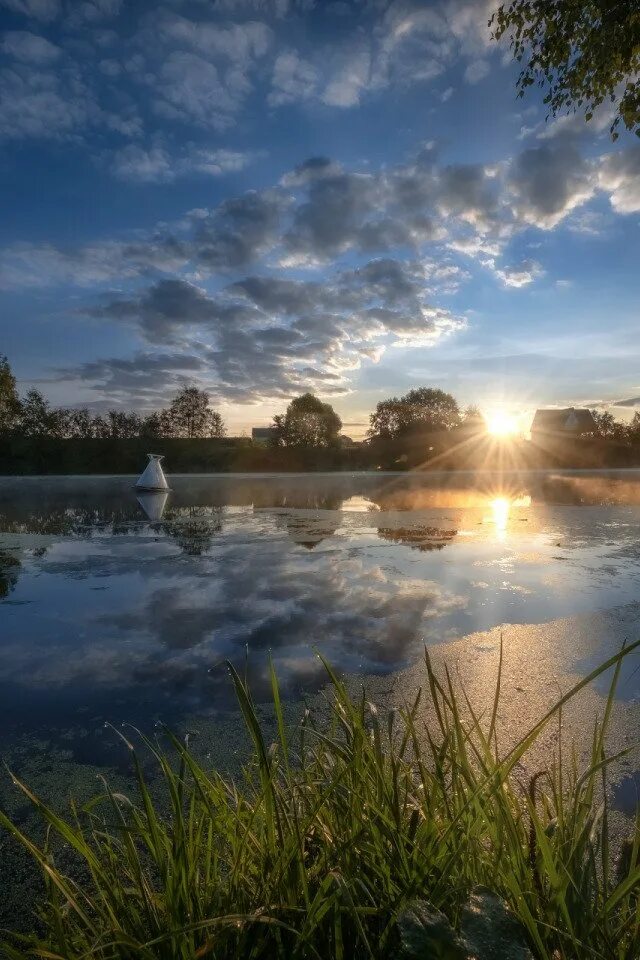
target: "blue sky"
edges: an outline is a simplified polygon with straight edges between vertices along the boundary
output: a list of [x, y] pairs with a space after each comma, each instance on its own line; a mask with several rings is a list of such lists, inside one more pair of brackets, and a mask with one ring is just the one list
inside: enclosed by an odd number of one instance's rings
[[268, 421], [294, 395], [308, 389], [333, 402], [350, 434], [360, 435], [377, 400], [417, 385], [440, 386], [487, 411], [503, 405], [523, 416], [540, 405], [616, 405], [617, 416], [629, 417], [640, 404], [640, 348], [637, 335], [640, 294], [640, 142], [627, 132], [613, 145], [608, 134], [613, 109], [606, 104], [587, 126], [578, 116], [547, 122], [539, 90], [518, 101], [509, 50], [491, 40], [487, 24], [492, 5], [481, 0], [324, 0], [168, 0], [163, 4], [115, 0], [0, 0], [0, 168], [3, 214], [0, 220], [0, 352], [7, 353], [23, 390], [36, 385], [57, 405], [151, 409], [162, 406], [184, 382], [206, 386], [234, 433]]

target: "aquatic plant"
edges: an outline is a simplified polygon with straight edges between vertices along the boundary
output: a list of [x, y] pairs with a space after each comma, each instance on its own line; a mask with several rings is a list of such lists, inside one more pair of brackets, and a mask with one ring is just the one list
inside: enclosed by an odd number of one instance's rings
[[[278, 742], [268, 744], [247, 684], [230, 668], [243, 718], [253, 742], [253, 758], [237, 781], [203, 768], [187, 745], [172, 737], [164, 747], [142, 738], [159, 775], [150, 783], [139, 752], [130, 747], [138, 784], [131, 797], [108, 788], [65, 820], [36, 797], [25, 784], [17, 784], [48, 825], [46, 844], [33, 842], [2, 813], [0, 822], [17, 837], [39, 864], [47, 889], [40, 934], [6, 937], [3, 949], [8, 958], [131, 960], [213, 958], [400, 958], [448, 960], [630, 958], [640, 956], [640, 821], [614, 867], [606, 796], [607, 756], [605, 743], [621, 661], [640, 641], [611, 658], [565, 694], [518, 743], [502, 756], [496, 732], [500, 706], [500, 675], [489, 715], [481, 717], [450, 673], [437, 674], [427, 655], [427, 685], [405, 709], [383, 716], [365, 697], [353, 698], [329, 665], [331, 719], [315, 722], [307, 712], [294, 732], [285, 720], [274, 670], [271, 676]], [[595, 721], [590, 758], [581, 772], [575, 755], [560, 747], [543, 772], [522, 783], [525, 756], [550, 721], [562, 726], [563, 706], [597, 676], [612, 668], [613, 678], [601, 721]], [[60, 845], [79, 859], [72, 877], [58, 866]], [[423, 724], [427, 700], [433, 723]]]

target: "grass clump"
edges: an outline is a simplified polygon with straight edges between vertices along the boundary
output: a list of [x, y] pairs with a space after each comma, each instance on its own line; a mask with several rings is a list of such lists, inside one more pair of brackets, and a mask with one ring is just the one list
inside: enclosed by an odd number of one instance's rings
[[[626, 850], [623, 867], [613, 870], [606, 800], [605, 736], [621, 660], [637, 643], [604, 663], [568, 693], [503, 757], [496, 738], [500, 680], [489, 717], [481, 718], [447, 672], [439, 680], [427, 657], [428, 685], [408, 707], [383, 719], [365, 698], [354, 700], [327, 665], [333, 691], [330, 723], [317, 727], [307, 715], [291, 737], [284, 721], [275, 673], [272, 680], [278, 740], [267, 744], [246, 683], [231, 669], [239, 704], [254, 745], [254, 757], [238, 782], [203, 768], [175, 737], [167, 751], [145, 739], [160, 774], [161, 796], [148, 783], [136, 752], [131, 749], [138, 782], [134, 797], [106, 790], [65, 821], [19, 784], [48, 826], [46, 844], [36, 845], [1, 813], [0, 820], [37, 860], [48, 888], [41, 935], [8, 938], [3, 947], [7, 958], [34, 956], [55, 960], [174, 960], [252, 958], [462, 960], [596, 958], [627, 960], [640, 956], [640, 823]], [[523, 784], [520, 763], [552, 718], [561, 725], [563, 705], [598, 674], [613, 666], [614, 678], [602, 720], [595, 724], [590, 760], [584, 771], [560, 749], [544, 772]], [[80, 863], [73, 879], [56, 866], [56, 851], [62, 843], [72, 850]], [[422, 720], [426, 699], [434, 720], [427, 728]]]

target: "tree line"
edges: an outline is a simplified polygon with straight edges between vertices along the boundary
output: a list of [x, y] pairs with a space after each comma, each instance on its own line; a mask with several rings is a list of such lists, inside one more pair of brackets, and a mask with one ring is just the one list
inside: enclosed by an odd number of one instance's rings
[[100, 439], [111, 438], [122, 439], [145, 438], [222, 438], [226, 433], [222, 416], [210, 407], [210, 398], [206, 391], [186, 386], [178, 392], [167, 408], [142, 416], [134, 411], [110, 410], [103, 414], [94, 414], [87, 408], [53, 408], [40, 392], [34, 389], [30, 390], [21, 398], [18, 393], [16, 381], [6, 357], [0, 357], [0, 433], [18, 433], [27, 437], [50, 437], [60, 439]]
[[[13, 433], [28, 437], [48, 437], [57, 439], [222, 438], [227, 434], [221, 414], [212, 409], [208, 393], [193, 386], [184, 386], [166, 408], [142, 416], [135, 412], [111, 410], [104, 414], [93, 414], [87, 409], [56, 408], [51, 406], [38, 390], [29, 390], [22, 399], [18, 394], [15, 378], [6, 357], [0, 357], [0, 433]], [[452, 436], [476, 435], [484, 432], [485, 424], [480, 409], [472, 405], [463, 410], [451, 394], [438, 388], [419, 387], [408, 391], [405, 395], [380, 401], [371, 415], [367, 436], [368, 444], [382, 456], [423, 445], [427, 436], [448, 446]], [[331, 405], [309, 392], [291, 400], [284, 413], [274, 416], [268, 444], [271, 448], [338, 450], [343, 444], [342, 421]], [[640, 446], [640, 412], [628, 424], [615, 419], [611, 413], [593, 410], [599, 438], [620, 445], [633, 447]]]
[[[370, 444], [380, 450], [389, 444], [405, 443], [410, 444], [425, 437], [451, 433], [457, 429], [471, 429], [477, 432], [484, 430], [484, 420], [477, 406], [469, 406], [463, 412], [452, 395], [440, 389], [421, 387], [412, 390], [402, 397], [393, 397], [379, 402], [371, 415], [367, 438]], [[270, 440], [271, 446], [294, 448], [328, 448], [340, 446], [342, 422], [330, 404], [321, 401], [312, 394], [308, 393], [291, 400], [284, 414], [275, 416]]]

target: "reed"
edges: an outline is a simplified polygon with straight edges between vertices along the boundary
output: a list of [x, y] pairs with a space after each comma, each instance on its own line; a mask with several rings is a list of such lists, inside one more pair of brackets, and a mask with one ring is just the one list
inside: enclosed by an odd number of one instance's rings
[[[294, 731], [285, 723], [275, 672], [271, 672], [278, 742], [267, 743], [248, 686], [230, 666], [242, 716], [253, 741], [253, 758], [238, 779], [227, 778], [197, 763], [188, 746], [171, 736], [168, 748], [143, 738], [139, 750], [130, 747], [137, 785], [131, 796], [105, 791], [63, 819], [21, 783], [17, 784], [47, 824], [47, 843], [34, 843], [2, 813], [0, 821], [36, 859], [47, 885], [40, 934], [6, 937], [2, 948], [8, 958], [31, 956], [63, 960], [192, 960], [196, 958], [413, 958], [451, 960], [505, 958], [627, 958], [640, 957], [640, 828], [638, 821], [618, 867], [613, 867], [606, 793], [607, 767], [606, 737], [621, 660], [639, 644], [632, 644], [607, 661], [560, 699], [514, 748], [501, 755], [495, 730], [500, 708], [500, 677], [490, 713], [480, 718], [461, 685], [445, 672], [437, 675], [427, 656], [428, 684], [409, 706], [384, 717], [364, 697], [355, 699], [326, 663], [331, 689], [331, 719], [317, 725], [307, 713]], [[590, 757], [583, 770], [566, 744], [528, 784], [515, 773], [548, 722], [562, 723], [563, 706], [597, 676], [613, 667], [613, 678], [603, 717], [594, 726]], [[56, 865], [61, 843], [79, 860], [72, 877]], [[159, 773], [150, 787], [140, 758], [147, 750]], [[432, 723], [423, 724], [427, 699]]]

